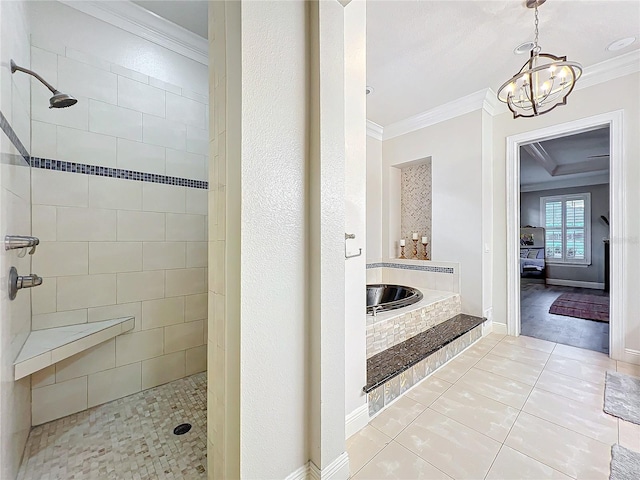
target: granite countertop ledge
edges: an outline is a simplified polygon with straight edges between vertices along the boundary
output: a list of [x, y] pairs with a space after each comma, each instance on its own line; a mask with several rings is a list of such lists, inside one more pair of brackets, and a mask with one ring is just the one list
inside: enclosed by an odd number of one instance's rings
[[362, 390], [367, 393], [381, 385], [398, 374], [408, 369], [430, 355], [484, 322], [487, 319], [464, 314], [459, 314], [450, 319], [408, 339], [403, 342], [373, 356], [367, 360], [367, 384]]

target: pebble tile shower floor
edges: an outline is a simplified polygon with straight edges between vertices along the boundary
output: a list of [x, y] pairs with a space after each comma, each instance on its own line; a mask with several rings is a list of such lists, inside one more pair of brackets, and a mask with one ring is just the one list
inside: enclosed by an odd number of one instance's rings
[[[75, 480], [112, 479], [123, 480], [134, 479], [193, 480], [206, 478], [206, 372], [188, 377], [117, 400], [34, 428], [29, 435], [22, 464], [17, 480]], [[192, 428], [188, 433], [178, 436], [172, 433], [177, 424], [192, 423]]]

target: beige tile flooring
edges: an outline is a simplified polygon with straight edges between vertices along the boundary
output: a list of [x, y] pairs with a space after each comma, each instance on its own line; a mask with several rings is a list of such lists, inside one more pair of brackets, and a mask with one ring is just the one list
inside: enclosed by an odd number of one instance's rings
[[612, 360], [600, 353], [527, 337], [514, 337], [492, 334], [485, 337], [448, 364], [424, 380], [372, 420], [370, 424], [347, 441], [352, 478], [356, 480], [373, 479], [481, 479], [504, 480], [537, 479], [609, 479], [610, 447], [614, 442], [640, 452], [640, 426], [620, 420], [603, 412], [605, 372], [609, 370], [640, 376], [640, 367]]

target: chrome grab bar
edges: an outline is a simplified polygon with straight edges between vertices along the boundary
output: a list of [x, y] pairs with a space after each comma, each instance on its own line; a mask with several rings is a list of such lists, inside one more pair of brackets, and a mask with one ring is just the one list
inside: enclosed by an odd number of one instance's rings
[[35, 274], [31, 274], [26, 276], [19, 276], [15, 267], [12, 266], [9, 273], [9, 283], [8, 287], [10, 300], [14, 300], [17, 294], [18, 290], [26, 288], [30, 288], [38, 286], [42, 284], [43, 280], [42, 278]]
[[349, 234], [345, 233], [345, 259], [353, 258], [362, 255], [362, 248], [359, 249], [359, 253], [357, 254], [352, 255], [348, 255], [347, 252], [346, 240], [353, 239], [357, 238], [355, 234]]
[[35, 254], [36, 247], [39, 243], [39, 238], [31, 236], [13, 235], [6, 235], [4, 241], [6, 251], [11, 250], [27, 248], [31, 248], [28, 253], [31, 255]]

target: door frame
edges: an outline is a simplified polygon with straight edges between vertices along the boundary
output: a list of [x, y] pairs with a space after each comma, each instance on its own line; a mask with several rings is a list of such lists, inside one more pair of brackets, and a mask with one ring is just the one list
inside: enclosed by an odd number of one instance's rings
[[623, 270], [625, 255], [624, 239], [625, 235], [625, 217], [624, 200], [626, 192], [624, 179], [627, 171], [623, 142], [623, 110], [614, 111], [518, 134], [506, 138], [507, 247], [507, 334], [519, 337], [521, 328], [519, 256], [520, 202], [520, 146], [535, 141], [543, 141], [588, 131], [608, 126], [610, 135], [610, 168], [609, 181], [611, 266], [610, 271], [610, 321], [609, 346], [610, 358], [622, 359], [624, 351], [624, 333], [623, 310], [624, 301], [623, 278]]

